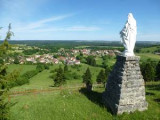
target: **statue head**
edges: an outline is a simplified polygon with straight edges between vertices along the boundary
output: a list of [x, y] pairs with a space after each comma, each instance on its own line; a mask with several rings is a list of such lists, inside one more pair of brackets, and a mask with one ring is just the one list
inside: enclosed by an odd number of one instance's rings
[[129, 23], [131, 28], [137, 27], [136, 26], [136, 20], [134, 18], [132, 13], [129, 13], [128, 16], [128, 23]]
[[133, 18], [133, 14], [131, 13], [128, 14], [128, 19]]

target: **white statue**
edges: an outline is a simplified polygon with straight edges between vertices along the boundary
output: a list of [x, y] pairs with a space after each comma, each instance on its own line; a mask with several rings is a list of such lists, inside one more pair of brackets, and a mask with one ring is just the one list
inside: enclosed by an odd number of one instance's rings
[[128, 15], [128, 19], [123, 29], [121, 30], [120, 35], [122, 39], [123, 47], [124, 45], [125, 49], [123, 53], [123, 56], [134, 56], [134, 49], [136, 40], [137, 30], [136, 21], [133, 16], [132, 13], [129, 13]]

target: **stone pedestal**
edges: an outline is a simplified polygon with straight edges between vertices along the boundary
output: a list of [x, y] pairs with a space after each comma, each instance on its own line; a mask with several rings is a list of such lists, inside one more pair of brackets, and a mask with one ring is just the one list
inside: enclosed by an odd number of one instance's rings
[[148, 105], [145, 98], [145, 89], [143, 77], [141, 74], [139, 63], [140, 57], [136, 56], [131, 56], [127, 57], [121, 56], [117, 56], [117, 60], [113, 70], [112, 71], [109, 76], [108, 79], [106, 86], [106, 89], [103, 95], [103, 100], [105, 105], [110, 108], [113, 113], [116, 114], [121, 114], [124, 112], [132, 112], [136, 110], [142, 111], [147, 109]]

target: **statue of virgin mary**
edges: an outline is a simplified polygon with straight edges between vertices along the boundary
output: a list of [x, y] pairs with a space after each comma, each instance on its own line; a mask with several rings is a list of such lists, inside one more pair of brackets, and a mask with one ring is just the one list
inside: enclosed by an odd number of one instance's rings
[[122, 39], [123, 47], [124, 45], [125, 49], [123, 53], [123, 56], [134, 56], [134, 50], [136, 39], [137, 32], [137, 28], [136, 21], [133, 16], [132, 13], [129, 13], [128, 15], [128, 19], [123, 29], [121, 30], [120, 35]]

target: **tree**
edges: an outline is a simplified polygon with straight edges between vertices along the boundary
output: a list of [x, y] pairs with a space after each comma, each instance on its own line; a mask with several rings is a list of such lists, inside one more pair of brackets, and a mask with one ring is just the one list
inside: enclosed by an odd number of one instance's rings
[[14, 64], [19, 64], [19, 60], [18, 57], [15, 57]]
[[64, 68], [64, 72], [67, 72], [68, 70], [68, 65], [65, 64]]
[[65, 78], [63, 69], [60, 67], [59, 68], [57, 71], [56, 78], [55, 76], [54, 82], [54, 86], [58, 87], [62, 85], [67, 81], [65, 81], [66, 79]]
[[106, 81], [107, 77], [106, 79], [105, 71], [102, 69], [99, 73], [96, 80], [98, 84], [99, 84], [103, 83], [105, 86]]
[[0, 67], [0, 120], [7, 120], [8, 118], [8, 114], [9, 108], [8, 103], [9, 102], [5, 101], [7, 92], [8, 90], [7, 85], [7, 81], [5, 77], [6, 75], [6, 66], [3, 64], [1, 64]]
[[107, 65], [105, 69], [105, 74], [107, 79], [111, 71], [112, 67], [110, 67]]
[[49, 70], [49, 65], [47, 64], [43, 64], [44, 68], [44, 69]]
[[36, 68], [36, 69], [38, 72], [42, 72], [45, 68], [43, 64], [38, 64]]
[[153, 67], [150, 62], [147, 62], [143, 68], [142, 72], [143, 70], [142, 74], [145, 81], [154, 81], [155, 77], [155, 71]]
[[11, 36], [15, 35], [14, 34], [11, 30], [11, 22], [8, 27], [7, 35], [6, 35], [5, 39], [2, 44], [1, 43], [0, 50], [2, 55], [5, 55], [8, 49], [10, 49], [11, 46], [10, 45], [8, 42], [10, 40]]
[[156, 67], [156, 76], [157, 80], [160, 80], [160, 61], [159, 61]]
[[84, 84], [85, 82], [87, 90], [90, 91], [92, 90], [92, 78], [91, 80], [92, 76], [89, 68], [87, 68], [87, 69], [83, 76], [82, 75], [83, 81]]
[[94, 57], [95, 56], [88, 56], [86, 59], [88, 65], [95, 66], [96, 66], [96, 61]]
[[[8, 118], [8, 113], [9, 109], [8, 102], [4, 99], [6, 99], [6, 95], [8, 91], [8, 84], [7, 84], [9, 80], [7, 76], [7, 74], [6, 70], [7, 66], [6, 66], [4, 61], [1, 61], [0, 64], [0, 120], [7, 120]], [[8, 31], [6, 37], [4, 41], [0, 46], [0, 59], [4, 60], [3, 59], [7, 56], [7, 49], [8, 51], [10, 44], [9, 46], [8, 40], [10, 40], [10, 38], [13, 34], [13, 32], [11, 32], [11, 24], [9, 24]]]

